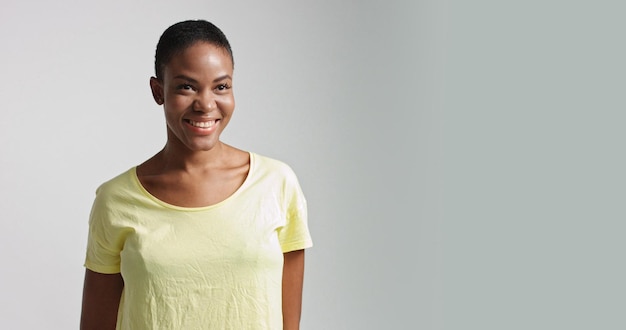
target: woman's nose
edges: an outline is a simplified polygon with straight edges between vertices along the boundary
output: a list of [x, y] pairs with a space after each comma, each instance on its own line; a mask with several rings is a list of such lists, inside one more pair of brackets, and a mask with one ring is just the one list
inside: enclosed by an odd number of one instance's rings
[[198, 95], [200, 96], [194, 101], [194, 105], [193, 109], [196, 111], [206, 112], [210, 112], [216, 108], [216, 103], [214, 95], [210, 93], [203, 93], [202, 95]]

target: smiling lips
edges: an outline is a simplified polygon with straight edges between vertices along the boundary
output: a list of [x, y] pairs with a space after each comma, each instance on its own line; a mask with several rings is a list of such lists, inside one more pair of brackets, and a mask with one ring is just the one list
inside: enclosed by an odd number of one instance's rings
[[215, 120], [204, 121], [200, 121], [186, 120], [186, 122], [190, 124], [192, 126], [200, 128], [204, 128], [207, 129], [212, 127], [216, 124], [217, 120], [213, 119]]

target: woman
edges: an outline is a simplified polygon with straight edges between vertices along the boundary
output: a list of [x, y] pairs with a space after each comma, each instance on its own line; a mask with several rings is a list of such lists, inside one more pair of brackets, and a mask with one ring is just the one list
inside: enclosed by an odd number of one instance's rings
[[235, 106], [232, 88], [233, 58], [228, 40], [216, 26], [206, 21], [184, 21], [169, 27], [158, 41], [155, 59], [156, 76], [149, 80], [155, 102], [164, 108], [167, 131], [166, 146], [150, 159], [100, 186], [91, 212], [81, 322], [81, 329], [299, 329], [305, 249], [312, 245], [307, 226], [306, 203], [294, 174], [288, 166], [278, 161], [237, 149], [220, 141], [220, 135], [229, 122]]

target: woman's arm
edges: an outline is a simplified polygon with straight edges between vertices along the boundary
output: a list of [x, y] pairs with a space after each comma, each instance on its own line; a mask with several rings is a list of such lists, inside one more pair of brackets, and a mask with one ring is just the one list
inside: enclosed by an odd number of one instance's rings
[[87, 269], [85, 274], [82, 307], [82, 311], [80, 325], [80, 330], [113, 330], [116, 328], [117, 316], [121, 295], [124, 285], [121, 274], [105, 274], [97, 273]]
[[283, 330], [298, 330], [301, 316], [302, 293], [304, 268], [304, 250], [297, 250], [285, 253], [284, 254], [283, 278], [282, 283], [282, 300], [283, 322]]

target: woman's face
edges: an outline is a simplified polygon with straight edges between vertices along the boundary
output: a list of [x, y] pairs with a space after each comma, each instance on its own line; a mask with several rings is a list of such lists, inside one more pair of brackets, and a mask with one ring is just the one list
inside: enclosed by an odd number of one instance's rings
[[164, 67], [162, 82], [153, 77], [150, 82], [154, 98], [157, 103], [164, 105], [168, 134], [168, 144], [182, 145], [192, 151], [202, 151], [211, 150], [219, 141], [219, 137], [231, 118], [235, 105], [232, 87], [233, 65], [232, 60], [226, 50], [205, 42], [197, 42], [172, 58]]

